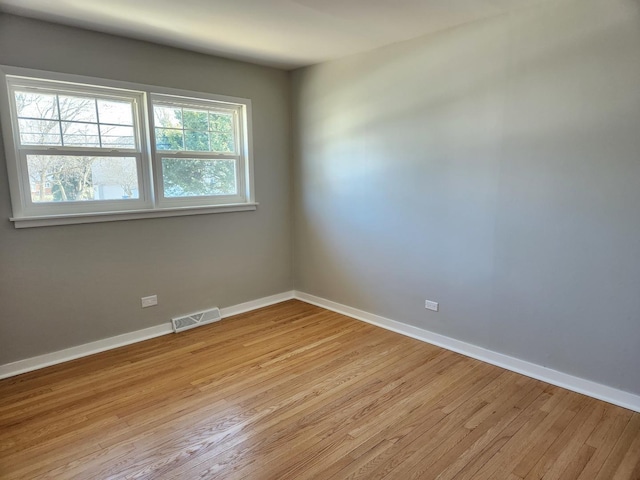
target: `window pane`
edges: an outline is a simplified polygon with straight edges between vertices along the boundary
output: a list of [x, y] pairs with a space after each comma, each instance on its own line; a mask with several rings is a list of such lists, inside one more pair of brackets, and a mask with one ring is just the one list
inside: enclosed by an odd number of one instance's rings
[[20, 119], [19, 120], [20, 141], [22, 145], [61, 145], [61, 141], [60, 130], [58, 121], [42, 120]]
[[210, 196], [221, 195], [237, 195], [236, 174], [236, 160], [190, 159], [162, 158], [162, 171], [164, 186], [164, 197], [173, 197]]
[[200, 111], [196, 110], [184, 109], [183, 112], [183, 125], [185, 129], [195, 130], [200, 131], [208, 131], [208, 111]]
[[[206, 151], [222, 153], [233, 153], [237, 152], [235, 132], [235, 114], [216, 111], [210, 111], [205, 108], [201, 109], [182, 107], [154, 106], [154, 117], [156, 133], [156, 147], [159, 150], [190, 151], [202, 152]], [[179, 133], [182, 129], [182, 139]]]
[[133, 127], [125, 126], [103, 125], [101, 123], [100, 128], [102, 146], [106, 148], [135, 148], [135, 139]]
[[[42, 145], [99, 148], [136, 148], [136, 135], [133, 125], [133, 100], [129, 101], [110, 100], [68, 95], [43, 94], [26, 92], [16, 92], [16, 104], [21, 116], [35, 116], [39, 118], [19, 118], [19, 125], [21, 145]], [[57, 121], [59, 104], [61, 121]], [[97, 107], [101, 116], [98, 124]]]
[[102, 200], [133, 199], [139, 198], [138, 175], [135, 157], [97, 157], [92, 166], [91, 175], [94, 191], [94, 200]]
[[98, 127], [96, 124], [88, 123], [62, 122], [61, 123], [64, 145], [71, 146], [101, 147], [98, 133]]
[[211, 147], [212, 151], [228, 153], [231, 153], [235, 152], [234, 138], [232, 133], [211, 133]]
[[159, 150], [170, 150], [175, 151], [184, 149], [183, 138], [183, 130], [155, 128], [156, 144], [156, 148]]
[[209, 136], [207, 132], [202, 132], [185, 130], [184, 134], [185, 136], [185, 150], [194, 151], [210, 151]]
[[97, 123], [96, 106], [96, 99], [90, 98], [67, 96], [60, 95], [59, 100], [60, 116], [61, 120]]
[[25, 117], [43, 119], [57, 119], [58, 115], [56, 97], [54, 94], [45, 94], [15, 91], [15, 97], [18, 117]]
[[135, 157], [97, 157], [75, 156], [27, 155], [27, 161], [32, 201], [36, 203], [51, 202], [139, 199], [138, 175]]
[[233, 133], [233, 115], [229, 114], [210, 113], [210, 130], [212, 131], [224, 133]]
[[154, 106], [154, 123], [156, 127], [173, 128], [182, 128], [182, 110], [181, 108]]
[[133, 126], [133, 108], [131, 102], [119, 101], [98, 100], [98, 107], [99, 119], [101, 124], [107, 123], [111, 124]]

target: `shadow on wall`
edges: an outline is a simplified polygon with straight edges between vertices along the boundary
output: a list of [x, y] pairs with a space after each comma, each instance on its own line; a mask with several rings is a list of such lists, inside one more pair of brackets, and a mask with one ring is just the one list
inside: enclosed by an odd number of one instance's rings
[[[573, 1], [482, 22], [298, 72], [300, 123], [297, 213], [297, 281], [301, 290], [542, 364], [550, 365], [572, 374], [588, 376], [590, 365], [605, 365], [600, 371], [621, 372], [614, 364], [622, 358], [586, 359], [576, 349], [588, 350], [594, 338], [629, 361], [633, 356], [626, 343], [639, 336], [626, 321], [640, 305], [631, 292], [640, 282], [628, 255], [640, 255], [637, 239], [639, 219], [630, 206], [640, 204], [635, 183], [640, 176], [637, 154], [640, 146], [632, 129], [637, 125], [640, 96], [634, 95], [639, 75], [634, 28], [626, 7], [609, 11], [607, 2], [593, 2], [582, 9]], [[427, 293], [442, 303], [442, 312], [425, 320], [424, 299]], [[586, 300], [602, 292], [617, 303], [615, 314]], [[613, 316], [628, 336], [612, 335], [599, 319]], [[570, 350], [570, 333], [578, 328], [586, 340]], [[629, 383], [619, 372], [613, 382]]]
[[[384, 308], [389, 298], [372, 297], [371, 293], [379, 290], [382, 277], [387, 294], [402, 296], [407, 276], [436, 287], [435, 278], [462, 289], [472, 275], [472, 284], [487, 280], [492, 253], [485, 221], [496, 187], [497, 149], [493, 141], [501, 122], [501, 106], [504, 87], [504, 34], [502, 30], [477, 42], [475, 32], [465, 33], [462, 39], [449, 35], [436, 42], [438, 48], [405, 46], [382, 50], [383, 61], [369, 61], [371, 56], [358, 57], [318, 68], [318, 75], [303, 91], [306, 108], [302, 120], [305, 157], [298, 167], [305, 186], [300, 201], [305, 214], [301, 216], [313, 256], [305, 261], [318, 263], [308, 271], [321, 271], [325, 282], [348, 286], [350, 305]], [[488, 259], [473, 272], [463, 272], [464, 257], [470, 252], [485, 253]], [[470, 239], [464, 232], [476, 228], [474, 244], [470, 248], [464, 244]], [[467, 59], [473, 55], [477, 58], [471, 65]]]

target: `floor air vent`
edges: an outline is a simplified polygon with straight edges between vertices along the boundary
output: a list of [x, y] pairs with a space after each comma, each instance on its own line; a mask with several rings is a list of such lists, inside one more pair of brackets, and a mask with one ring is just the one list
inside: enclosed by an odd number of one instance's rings
[[221, 315], [218, 307], [212, 309], [180, 317], [172, 318], [172, 323], [174, 332], [179, 332], [221, 320]]

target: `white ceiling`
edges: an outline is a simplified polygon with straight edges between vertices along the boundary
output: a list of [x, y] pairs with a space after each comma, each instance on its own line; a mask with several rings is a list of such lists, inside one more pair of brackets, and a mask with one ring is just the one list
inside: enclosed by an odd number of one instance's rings
[[499, 14], [546, 0], [0, 0], [1, 11], [183, 48], [288, 69], [316, 63], [375, 48]]

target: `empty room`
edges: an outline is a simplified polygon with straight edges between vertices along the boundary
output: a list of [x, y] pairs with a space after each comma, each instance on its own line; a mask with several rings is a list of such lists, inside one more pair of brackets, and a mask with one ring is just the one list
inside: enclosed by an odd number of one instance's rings
[[155, 0], [0, 0], [0, 479], [239, 479], [640, 480], [640, 0]]

